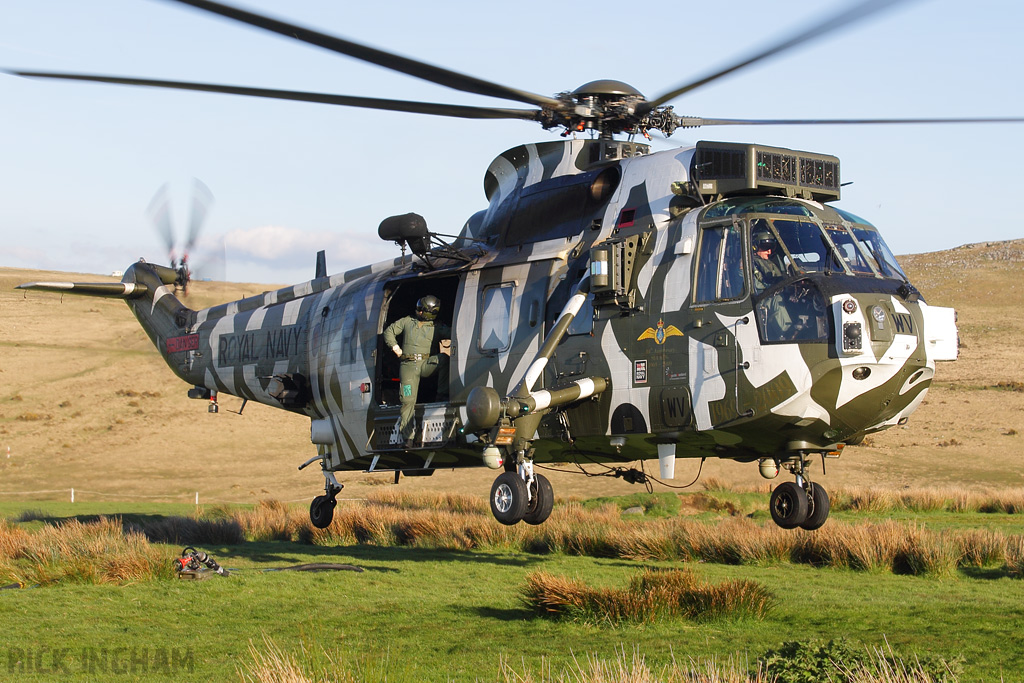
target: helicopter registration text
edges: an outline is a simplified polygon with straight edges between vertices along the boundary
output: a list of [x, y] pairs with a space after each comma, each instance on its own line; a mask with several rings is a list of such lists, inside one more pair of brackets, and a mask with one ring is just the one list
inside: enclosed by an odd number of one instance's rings
[[303, 331], [301, 326], [297, 325], [274, 330], [256, 330], [237, 334], [221, 335], [218, 344], [217, 365], [226, 366], [255, 363], [261, 360], [272, 360], [285, 359], [293, 356], [298, 352], [300, 339]]

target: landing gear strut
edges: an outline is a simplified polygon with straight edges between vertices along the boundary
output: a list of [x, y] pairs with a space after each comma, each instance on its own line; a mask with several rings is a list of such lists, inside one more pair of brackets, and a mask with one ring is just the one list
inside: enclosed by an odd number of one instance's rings
[[769, 507], [773, 521], [780, 527], [785, 529], [802, 528], [806, 530], [816, 530], [824, 524], [828, 517], [830, 509], [830, 501], [827, 493], [821, 485], [813, 483], [806, 477], [807, 463], [806, 457], [802, 455], [783, 464], [796, 478], [796, 482], [784, 482], [774, 489], [770, 498]]
[[532, 461], [524, 459], [515, 469], [507, 471], [497, 477], [491, 487], [490, 504], [492, 513], [499, 522], [506, 525], [514, 525], [521, 521], [534, 525], [542, 524], [550, 515], [553, 507], [553, 490], [548, 478], [534, 472]]

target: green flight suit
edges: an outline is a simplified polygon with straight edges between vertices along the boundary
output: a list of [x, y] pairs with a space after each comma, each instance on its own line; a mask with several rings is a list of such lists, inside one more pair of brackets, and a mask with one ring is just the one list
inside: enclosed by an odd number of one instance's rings
[[[451, 338], [451, 331], [447, 325], [421, 320], [414, 316], [406, 316], [392, 323], [384, 330], [384, 343], [389, 350], [398, 345], [402, 348], [401, 362], [399, 370], [401, 407], [399, 427], [403, 438], [407, 441], [412, 439], [415, 429], [413, 421], [420, 379], [437, 374], [438, 400], [447, 401], [449, 392], [449, 355], [439, 353], [439, 341]], [[400, 335], [403, 343], [397, 343]]]

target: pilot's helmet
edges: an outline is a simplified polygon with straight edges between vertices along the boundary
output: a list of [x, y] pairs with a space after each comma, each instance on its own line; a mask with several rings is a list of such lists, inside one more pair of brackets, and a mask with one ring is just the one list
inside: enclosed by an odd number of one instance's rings
[[440, 309], [440, 302], [436, 296], [428, 295], [418, 299], [416, 306], [416, 312], [418, 317], [422, 320], [430, 321], [435, 320]]
[[777, 241], [774, 235], [768, 230], [763, 228], [753, 230], [751, 237], [752, 248], [755, 252], [764, 251], [774, 251], [777, 247]]

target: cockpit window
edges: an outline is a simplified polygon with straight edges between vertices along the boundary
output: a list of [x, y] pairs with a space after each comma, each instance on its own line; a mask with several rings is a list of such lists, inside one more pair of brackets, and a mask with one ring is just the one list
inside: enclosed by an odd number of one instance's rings
[[855, 273], [871, 274], [874, 272], [868, 262], [869, 256], [864, 253], [855, 238], [843, 226], [828, 225], [826, 229], [827, 234], [839, 252], [840, 256], [847, 267]]
[[743, 234], [739, 226], [734, 223], [707, 227], [701, 231], [701, 236], [694, 303], [701, 303], [738, 299], [744, 295], [743, 254], [744, 249]]
[[828, 319], [825, 300], [819, 289], [809, 279], [799, 279], [780, 288], [770, 290], [756, 302], [757, 319], [762, 338], [766, 343], [800, 341], [826, 341], [828, 337]]
[[836, 259], [817, 224], [811, 222], [780, 219], [772, 222], [782, 242], [783, 247], [796, 268], [803, 272], [817, 272], [827, 270], [836, 270]]
[[898, 264], [895, 257], [877, 231], [864, 228], [855, 225], [852, 230], [857, 239], [866, 249], [870, 256], [874, 259], [879, 270], [885, 276], [907, 280], [906, 276]]

